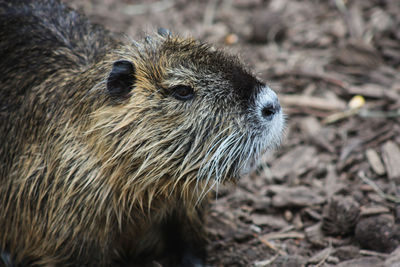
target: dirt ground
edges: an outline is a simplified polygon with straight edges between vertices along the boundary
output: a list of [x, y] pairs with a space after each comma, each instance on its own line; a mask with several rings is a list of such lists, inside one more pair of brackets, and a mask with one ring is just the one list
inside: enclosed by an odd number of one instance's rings
[[208, 264], [214, 266], [400, 266], [400, 24], [400, 0], [210, 0], [196, 1], [168, 0], [154, 1], [112, 0], [66, 1], [89, 16], [93, 22], [103, 24], [112, 31], [123, 32], [135, 39], [139, 39], [161, 26], [185, 36], [190, 35], [238, 54], [264, 80], [278, 93], [287, 118], [287, 130], [282, 147], [271, 155], [266, 156], [252, 175], [243, 178], [237, 186], [224, 186], [215, 194], [210, 210], [207, 229], [210, 237]]

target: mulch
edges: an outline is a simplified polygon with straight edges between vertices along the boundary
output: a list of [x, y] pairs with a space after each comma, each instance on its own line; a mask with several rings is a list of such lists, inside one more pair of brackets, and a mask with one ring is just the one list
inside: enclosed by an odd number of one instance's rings
[[140, 38], [161, 26], [183, 35], [191, 35], [238, 54], [278, 93], [287, 118], [287, 127], [282, 147], [266, 156], [252, 174], [240, 180], [236, 186], [228, 185], [219, 188], [212, 198], [207, 227], [210, 239], [208, 265], [216, 266], [399, 266], [400, 260], [400, 2], [396, 0], [337, 0], [327, 1], [305, 0], [220, 0], [198, 1], [169, 0], [157, 1], [133, 1], [99, 0], [83, 1], [67, 1], [89, 15], [93, 21], [103, 24], [115, 31], [124, 32], [135, 38]]

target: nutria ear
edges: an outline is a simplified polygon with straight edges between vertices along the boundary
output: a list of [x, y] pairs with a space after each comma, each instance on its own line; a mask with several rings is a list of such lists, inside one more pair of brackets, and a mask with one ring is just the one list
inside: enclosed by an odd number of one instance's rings
[[135, 74], [135, 68], [132, 62], [125, 60], [119, 60], [114, 62], [112, 69], [108, 77], [107, 82], [107, 87], [109, 94], [113, 97], [124, 97], [132, 90], [134, 83], [136, 79]]

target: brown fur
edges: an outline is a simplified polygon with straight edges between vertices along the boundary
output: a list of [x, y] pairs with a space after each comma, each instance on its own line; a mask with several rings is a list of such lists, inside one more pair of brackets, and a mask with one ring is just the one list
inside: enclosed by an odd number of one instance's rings
[[[140, 44], [121, 41], [100, 27], [89, 24], [86, 19], [53, 0], [17, 1], [12, 5], [0, 0], [0, 50], [2, 54], [0, 88], [0, 215], [0, 248], [10, 253], [12, 259], [18, 265], [59, 266], [109, 266], [118, 263], [144, 264], [154, 258], [167, 265], [181, 264], [194, 267], [197, 258], [203, 257], [205, 238], [203, 227], [203, 217], [206, 195], [214, 185], [228, 179], [237, 178], [242, 167], [257, 158], [261, 152], [274, 144], [266, 145], [261, 140], [266, 137], [263, 129], [257, 129], [254, 116], [246, 113], [254, 99], [260, 82], [245, 70], [236, 58], [193, 40], [170, 36], [155, 36]], [[135, 82], [131, 93], [121, 98], [110, 97], [105, 84], [114, 62], [122, 59], [133, 62], [135, 69]], [[171, 96], [171, 88], [182, 83], [195, 88], [196, 98], [191, 101], [180, 101]], [[47, 16], [57, 21], [47, 20]]]

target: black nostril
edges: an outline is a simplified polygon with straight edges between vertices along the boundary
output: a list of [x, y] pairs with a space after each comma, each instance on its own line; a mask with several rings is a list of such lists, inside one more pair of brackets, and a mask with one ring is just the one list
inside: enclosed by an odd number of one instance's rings
[[275, 113], [279, 112], [280, 108], [281, 108], [279, 104], [280, 103], [269, 103], [263, 107], [261, 112], [263, 117], [267, 119], [271, 118]]
[[266, 118], [274, 114], [275, 113], [274, 108], [272, 104], [270, 104], [266, 106], [262, 109], [262, 115], [265, 119]]

